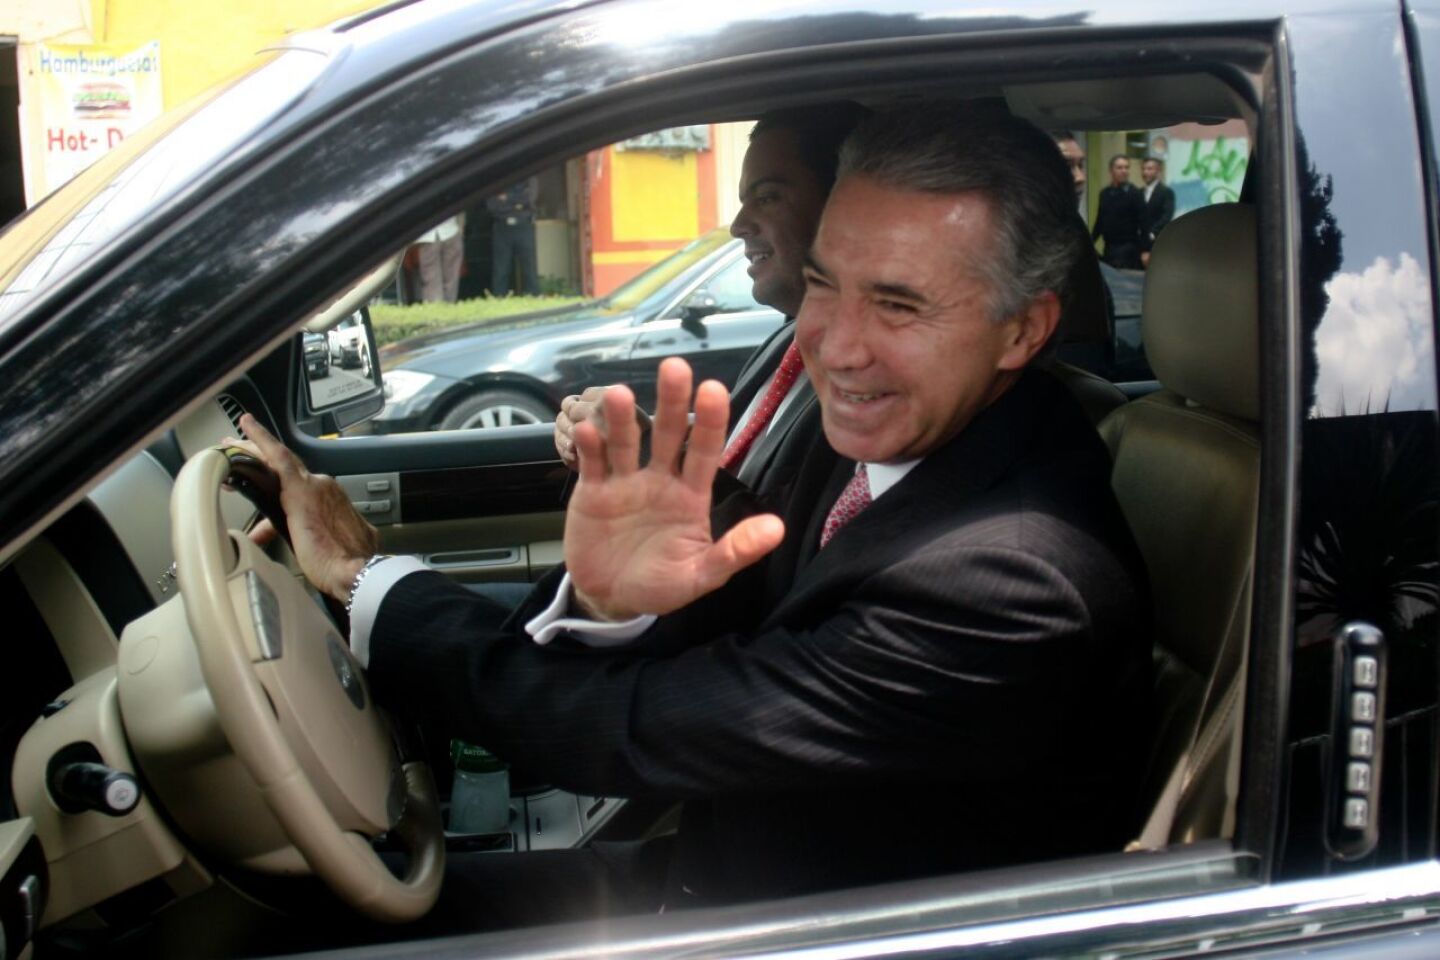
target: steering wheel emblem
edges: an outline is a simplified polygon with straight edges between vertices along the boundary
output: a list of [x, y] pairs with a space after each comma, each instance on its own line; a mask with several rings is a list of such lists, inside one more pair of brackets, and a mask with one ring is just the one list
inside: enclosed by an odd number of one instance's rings
[[327, 635], [326, 644], [331, 664], [340, 683], [348, 698], [357, 709], [364, 710], [366, 701], [363, 684], [359, 671], [337, 635], [332, 632]]

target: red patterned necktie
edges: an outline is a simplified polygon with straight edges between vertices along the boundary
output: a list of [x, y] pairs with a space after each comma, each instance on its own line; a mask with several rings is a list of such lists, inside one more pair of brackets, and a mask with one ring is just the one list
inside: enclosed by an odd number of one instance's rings
[[792, 341], [782, 356], [780, 363], [767, 389], [753, 415], [727, 446], [720, 461], [720, 466], [725, 469], [733, 470], [741, 464], [756, 438], [762, 434], [803, 368], [803, 360], [796, 344]]
[[862, 462], [857, 467], [854, 475], [839, 495], [827, 516], [821, 532], [820, 545], [822, 549], [838, 531], [868, 506], [872, 500], [866, 467]]

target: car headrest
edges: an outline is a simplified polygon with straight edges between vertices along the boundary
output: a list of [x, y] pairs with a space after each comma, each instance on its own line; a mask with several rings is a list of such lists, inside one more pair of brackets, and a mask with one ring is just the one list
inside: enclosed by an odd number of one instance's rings
[[1255, 209], [1247, 204], [1229, 203], [1200, 208], [1173, 221], [1156, 237], [1146, 277], [1141, 325], [1146, 354], [1157, 379], [1168, 389], [1207, 408], [1245, 420], [1259, 420], [1258, 277]]

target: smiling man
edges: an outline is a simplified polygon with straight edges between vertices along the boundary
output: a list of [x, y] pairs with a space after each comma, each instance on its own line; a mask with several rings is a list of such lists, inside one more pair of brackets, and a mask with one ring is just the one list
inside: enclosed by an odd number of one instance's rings
[[1149, 685], [1148, 604], [1141, 561], [1109, 486], [1109, 455], [1067, 390], [1031, 364], [1044, 353], [1069, 294], [1068, 278], [1087, 245], [1068, 174], [1049, 137], [1022, 121], [946, 108], [871, 118], [850, 138], [809, 259], [796, 339], [818, 390], [822, 431], [796, 431], [794, 483], [762, 489], [763, 508], [723, 531], [711, 529], [711, 493], [728, 419], [724, 387], [708, 382], [694, 392], [683, 361], [662, 364], [650, 463], [641, 467], [632, 395], [622, 387], [605, 394], [606, 436], [590, 422], [577, 427], [581, 472], [565, 521], [566, 568], [540, 584], [517, 619], [410, 558], [370, 557], [359, 516], [343, 508], [333, 481], [314, 477], [248, 420], [263, 457], [280, 471], [299, 560], [315, 584], [353, 604], [351, 641], [379, 701], [442, 723], [546, 780], [584, 794], [658, 797], [685, 803], [665, 896], [669, 906], [752, 899], [1121, 848], [1138, 825]]
[[[801, 269], [836, 174], [839, 145], [865, 112], [858, 105], [842, 102], [766, 113], [755, 123], [742, 165], [739, 193], [741, 207], [730, 227], [732, 235], [744, 241], [754, 300], [783, 312], [787, 322], [758, 348], [739, 372], [731, 407], [732, 437], [723, 466], [752, 485], [757, 483], [787, 430], [800, 415], [810, 394], [797, 352], [788, 349], [793, 339], [793, 324], [806, 291]], [[608, 387], [598, 386], [564, 399], [556, 421], [555, 444], [561, 459], [573, 469], [578, 466], [574, 440], [574, 425], [590, 418], [603, 425], [602, 398]], [[763, 415], [756, 416], [772, 390], [776, 394]], [[641, 428], [648, 428], [648, 417], [640, 416]]]

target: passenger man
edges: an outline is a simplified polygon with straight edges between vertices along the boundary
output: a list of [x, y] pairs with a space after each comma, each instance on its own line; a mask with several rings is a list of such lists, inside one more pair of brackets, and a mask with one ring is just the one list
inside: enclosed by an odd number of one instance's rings
[[1175, 202], [1173, 190], [1163, 182], [1163, 160], [1151, 155], [1143, 160], [1141, 170], [1144, 183], [1145, 218], [1142, 227], [1142, 242], [1141, 261], [1148, 268], [1150, 253], [1158, 233], [1173, 219]]
[[[797, 351], [792, 349], [794, 320], [804, 296], [802, 261], [813, 237], [826, 198], [834, 181], [840, 144], [864, 112], [851, 102], [827, 105], [769, 112], [756, 121], [742, 166], [739, 188], [741, 207], [730, 227], [732, 235], [744, 241], [754, 300], [783, 312], [787, 323], [759, 347], [742, 368], [731, 403], [731, 415], [736, 427], [723, 466], [754, 485], [769, 459], [812, 396]], [[556, 422], [555, 443], [562, 460], [573, 469], [578, 466], [573, 437], [574, 425], [597, 414], [606, 387], [598, 386], [564, 399]], [[772, 390], [776, 395], [760, 416], [756, 415]], [[639, 421], [648, 428], [648, 417], [642, 415]]]
[[1125, 155], [1117, 155], [1111, 159], [1109, 167], [1111, 184], [1101, 191], [1097, 216], [1092, 232], [1092, 238], [1103, 239], [1105, 248], [1101, 258], [1111, 266], [1122, 269], [1141, 269], [1142, 227], [1145, 215], [1144, 200], [1139, 190], [1129, 182], [1130, 162]]
[[728, 418], [724, 387], [701, 384], [689, 429], [690, 370], [677, 358], [661, 364], [650, 462], [641, 468], [632, 394], [622, 386], [605, 392], [606, 435], [588, 421], [575, 428], [581, 468], [565, 527], [566, 568], [541, 583], [517, 618], [408, 558], [371, 557], [373, 534], [331, 480], [313, 477], [251, 419], [243, 424], [279, 476], [302, 568], [323, 591], [353, 603], [351, 644], [368, 669], [374, 695], [485, 745], [548, 781], [581, 793], [684, 800], [668, 902], [727, 902], [1120, 848], [1136, 825], [1149, 656], [1142, 564], [1109, 487], [1107, 451], [1068, 392], [1031, 363], [1048, 348], [1087, 238], [1074, 216], [1072, 182], [1049, 136], [1016, 118], [923, 108], [865, 120], [849, 140], [805, 270], [807, 290], [795, 335], [817, 393], [824, 438], [797, 433], [797, 479], [757, 511], [712, 539], [710, 497]]
[[1085, 166], [1086, 158], [1085, 150], [1076, 136], [1068, 131], [1060, 131], [1053, 134], [1056, 143], [1069, 168], [1074, 186], [1077, 209], [1082, 220], [1088, 220], [1088, 212], [1086, 204], [1086, 193], [1087, 175]]

